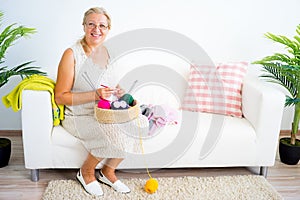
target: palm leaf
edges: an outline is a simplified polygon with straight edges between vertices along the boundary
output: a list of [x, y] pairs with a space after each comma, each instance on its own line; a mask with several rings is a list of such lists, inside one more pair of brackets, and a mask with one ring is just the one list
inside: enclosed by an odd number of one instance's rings
[[288, 90], [291, 96], [286, 96], [285, 106], [295, 106], [294, 119], [293, 117], [291, 136], [291, 145], [296, 145], [296, 135], [298, 128], [300, 117], [300, 24], [296, 28], [297, 35], [293, 37], [294, 40], [288, 38], [284, 36], [278, 35], [279, 36], [269, 33], [265, 34], [266, 37], [272, 40], [285, 46], [287, 51], [291, 55], [276, 53], [271, 56], [268, 56], [258, 61], [252, 62], [255, 64], [261, 64], [265, 73], [261, 77], [265, 78], [269, 81], [279, 84]]
[[298, 86], [299, 76], [295, 71], [295, 70], [299, 72], [294, 66], [284, 65], [280, 63], [270, 63], [264, 62], [262, 63], [264, 71], [267, 72], [260, 76], [263, 78], [265, 78], [270, 81], [279, 84], [288, 90], [292, 97], [295, 98], [297, 95], [298, 91], [297, 84]]
[[[289, 65], [293, 65], [295, 63], [291, 62], [291, 57], [288, 55], [287, 54], [275, 53], [275, 54], [271, 56], [267, 56], [260, 61], [265, 62], [278, 62]], [[259, 64], [261, 64], [260, 62]]]
[[294, 37], [298, 42], [299, 44], [300, 42], [300, 37], [298, 36], [294, 36]]
[[17, 66], [12, 68], [11, 71], [17, 71], [32, 63], [35, 61], [29, 61], [27, 62], [26, 62]]
[[[18, 26], [14, 23], [4, 28], [4, 29], [0, 34], [0, 64], [2, 64], [6, 61], [4, 60], [7, 49], [14, 44], [17, 40], [21, 38], [26, 37], [36, 32], [36, 29], [32, 28], [28, 28], [23, 26]], [[27, 77], [34, 74], [46, 75], [46, 73], [39, 70], [41, 68], [33, 66], [28, 66], [31, 65], [33, 61], [29, 61], [17, 66], [10, 69], [6, 66], [0, 66], [0, 87], [1, 87], [9, 81], [10, 77], [15, 76], [19, 76], [23, 79], [25, 77]], [[0, 13], [0, 22], [1, 24], [3, 18], [3, 14], [1, 11]]]
[[0, 37], [0, 46], [2, 44], [6, 37], [8, 37], [10, 32], [11, 32], [11, 28], [16, 24], [12, 24], [8, 26], [1, 32]]
[[295, 51], [297, 51], [298, 47], [297, 49], [297, 45], [296, 43], [285, 36], [279, 35], [278, 36], [271, 33], [266, 33], [265, 36], [270, 39], [274, 41], [282, 44], [294, 50]]
[[46, 73], [39, 70], [41, 68], [33, 66], [27, 66], [33, 62], [34, 61], [30, 61], [15, 67], [11, 69], [3, 68], [0, 72], [0, 87], [1, 87], [8, 82], [10, 77], [15, 76], [19, 76], [23, 79], [25, 77], [27, 77], [34, 74], [45, 75], [46, 75]]
[[0, 27], [2, 24], [1, 23], [3, 19], [3, 15], [4, 15], [0, 10]]
[[14, 28], [12, 27], [16, 24], [13, 24], [4, 29], [4, 30], [0, 35], [0, 60], [4, 58], [7, 48], [13, 45], [18, 39], [22, 37], [26, 37], [30, 35], [31, 34], [35, 33], [35, 29], [33, 28], [28, 28], [21, 26]]
[[[7, 68], [7, 66], [3, 67], [1, 67], [0, 70], [0, 72], [5, 71]], [[1, 63], [0, 62], [0, 64], [1, 64]]]
[[285, 106], [292, 106], [297, 104], [300, 103], [300, 98], [292, 98], [288, 96], [286, 96], [286, 99]]

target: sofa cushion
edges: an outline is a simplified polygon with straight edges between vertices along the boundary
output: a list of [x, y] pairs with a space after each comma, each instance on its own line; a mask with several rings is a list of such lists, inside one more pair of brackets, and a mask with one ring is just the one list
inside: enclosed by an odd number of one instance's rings
[[215, 66], [203, 66], [191, 65], [189, 77], [188, 82], [188, 87], [185, 94], [182, 106], [182, 109], [185, 110], [199, 112], [205, 112], [228, 115], [235, 117], [242, 117], [242, 110], [241, 101], [242, 103], [241, 91], [243, 79], [246, 73], [247, 63], [245, 62], [231, 62], [229, 63], [222, 63]]
[[[236, 163], [241, 166], [248, 166], [256, 162], [256, 156], [257, 138], [254, 128], [246, 118], [239, 118], [216, 114], [199, 112], [182, 111], [183, 117], [182, 121], [176, 125], [169, 125], [162, 128], [154, 137], [144, 138], [142, 142], [144, 150], [143, 160], [134, 153], [120, 164], [120, 168], [131, 168], [133, 162], [136, 168], [144, 168], [146, 159], [148, 168], [169, 167], [187, 167], [212, 166], [217, 167], [228, 166], [232, 166], [232, 163]], [[213, 139], [214, 142], [209, 148], [205, 144]], [[184, 134], [184, 140], [179, 140]], [[185, 120], [185, 125], [182, 124]], [[242, 149], [246, 149], [244, 152]]]
[[67, 131], [60, 125], [58, 126], [53, 127], [51, 138], [51, 141], [53, 145], [57, 145], [65, 147], [67, 147], [82, 146], [82, 144], [79, 139], [76, 138]]

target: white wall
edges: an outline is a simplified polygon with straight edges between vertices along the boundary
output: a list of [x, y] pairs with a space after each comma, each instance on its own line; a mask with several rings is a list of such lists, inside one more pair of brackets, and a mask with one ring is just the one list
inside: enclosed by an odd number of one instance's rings
[[[104, 0], [100, 1], [94, 0], [75, 1], [71, 0], [29, 0], [23, 1], [1, 0], [0, 10], [4, 12], [4, 26], [14, 22], [36, 28], [38, 32], [29, 39], [22, 40], [8, 50], [6, 65], [13, 66], [31, 60], [36, 60], [35, 64], [42, 67], [51, 78], [55, 79], [58, 63], [64, 50], [76, 41], [83, 33], [81, 23], [84, 11], [93, 6], [104, 6], [112, 16], [113, 27], [110, 33], [110, 38], [126, 31], [141, 28], [160, 28], [172, 30], [185, 35], [199, 44], [208, 54], [214, 62], [229, 61], [246, 61], [251, 62], [270, 54], [276, 50], [282, 49], [263, 37], [264, 33], [269, 32], [292, 36], [294, 35], [296, 26], [300, 21], [300, 15], [299, 10], [300, 4], [299, 0], [251, 0], [246, 1], [236, 0], [163, 0]], [[10, 109], [5, 108], [1, 102], [0, 107], [0, 130], [21, 130], [20, 112], [15, 113]], [[4, 87], [0, 89], [0, 97], [8, 93], [18, 83], [19, 79], [15, 78]], [[291, 109], [287, 109], [283, 118], [282, 129], [290, 129], [291, 115]]]

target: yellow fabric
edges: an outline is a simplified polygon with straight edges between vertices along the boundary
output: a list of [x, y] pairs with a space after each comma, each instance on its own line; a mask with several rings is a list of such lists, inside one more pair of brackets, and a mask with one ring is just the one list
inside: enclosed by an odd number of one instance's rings
[[55, 82], [51, 79], [47, 77], [39, 75], [33, 75], [29, 77], [22, 80], [10, 93], [5, 96], [2, 97], [2, 101], [3, 103], [7, 108], [12, 107], [12, 110], [16, 112], [20, 110], [22, 106], [22, 92], [24, 89], [33, 90], [40, 90], [49, 91], [51, 95], [51, 100], [53, 112], [53, 125], [56, 126], [60, 124], [60, 121], [64, 119], [64, 106], [62, 105], [57, 105], [54, 99], [54, 92]]

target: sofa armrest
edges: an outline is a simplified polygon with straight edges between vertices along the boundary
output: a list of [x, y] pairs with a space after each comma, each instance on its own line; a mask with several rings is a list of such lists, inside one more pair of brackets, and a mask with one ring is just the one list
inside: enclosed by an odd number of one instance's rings
[[279, 136], [284, 107], [285, 99], [285, 95], [278, 90], [268, 85], [257, 77], [251, 76], [246, 76], [243, 83], [242, 94], [242, 108], [244, 117], [252, 124], [254, 128], [257, 135], [257, 150], [258, 155], [263, 157], [263, 160], [269, 161], [270, 166], [274, 164], [276, 152]]
[[53, 126], [52, 109], [50, 92], [46, 91], [24, 90], [22, 93], [22, 109], [21, 113], [22, 121], [22, 133], [25, 163], [25, 167], [29, 169], [36, 169], [43, 164], [44, 160], [40, 157], [50, 158], [51, 150], [50, 144], [51, 140], [51, 134]]

